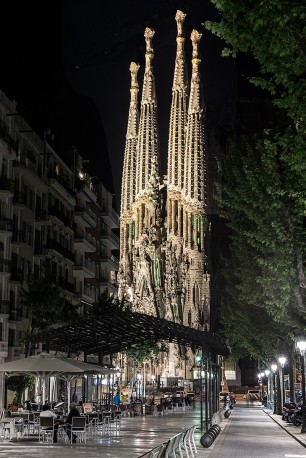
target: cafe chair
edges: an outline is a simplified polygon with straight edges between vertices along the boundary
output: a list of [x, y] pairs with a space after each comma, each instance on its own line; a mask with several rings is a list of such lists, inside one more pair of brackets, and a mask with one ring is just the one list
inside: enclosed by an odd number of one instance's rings
[[54, 431], [54, 417], [40, 417], [39, 422], [39, 441], [40, 443], [42, 438], [42, 442], [53, 443]]
[[73, 436], [77, 436], [78, 443], [79, 442], [83, 442], [86, 444], [87, 435], [86, 422], [86, 417], [72, 417], [71, 432], [71, 443], [73, 443]]

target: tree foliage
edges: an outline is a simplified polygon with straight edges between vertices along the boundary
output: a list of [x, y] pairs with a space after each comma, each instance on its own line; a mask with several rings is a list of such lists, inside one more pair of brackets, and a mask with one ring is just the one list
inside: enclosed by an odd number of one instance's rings
[[226, 262], [225, 276], [226, 280], [226, 292], [223, 302], [223, 322], [226, 334], [237, 353], [242, 357], [248, 354], [254, 357], [268, 353], [273, 354], [278, 341], [288, 334], [297, 334], [303, 332], [306, 322], [305, 289], [300, 285], [299, 274], [299, 261], [305, 250], [305, 229], [303, 225], [304, 195], [292, 171], [286, 167], [283, 158], [282, 143], [276, 135], [267, 132], [262, 135], [254, 134], [234, 135], [228, 143], [227, 152], [223, 159], [224, 180], [222, 202], [224, 213], [231, 231], [230, 242], [230, 256]]
[[99, 297], [97, 302], [96, 302], [86, 311], [87, 318], [97, 318], [104, 314], [111, 314], [109, 313], [119, 314], [131, 312], [131, 304], [124, 299], [120, 300], [108, 295], [108, 290], [106, 289]]
[[305, 4], [298, 0], [210, 0], [221, 13], [221, 19], [219, 23], [206, 22], [205, 26], [214, 33], [226, 41], [228, 47], [224, 49], [223, 54], [236, 56], [238, 52], [250, 52], [260, 65], [261, 78], [252, 78], [252, 82], [270, 91], [276, 98], [278, 105], [284, 108], [295, 123], [300, 119], [305, 127], [306, 113], [305, 99], [306, 89], [306, 29], [305, 25], [306, 13]]
[[166, 346], [162, 343], [157, 343], [153, 341], [145, 341], [142, 345], [138, 345], [126, 351], [126, 355], [133, 360], [136, 365], [142, 365], [144, 361], [149, 360], [155, 357], [158, 357], [161, 352], [167, 352], [168, 350]]
[[22, 396], [23, 393], [25, 389], [27, 389], [31, 390], [34, 388], [35, 384], [35, 378], [33, 375], [25, 374], [23, 375], [17, 375], [9, 377], [7, 381], [7, 388], [10, 390], [15, 392], [15, 396], [14, 401], [17, 405], [21, 404]]
[[26, 354], [29, 354], [30, 345], [35, 335], [48, 329], [53, 325], [67, 323], [76, 319], [77, 317], [76, 311], [72, 304], [64, 297], [60, 288], [53, 283], [52, 274], [47, 263], [39, 278], [32, 275], [28, 276], [27, 288], [21, 288], [20, 291], [21, 304], [26, 308], [30, 321], [28, 329], [25, 330], [23, 337], [26, 349]]
[[230, 254], [226, 267], [226, 292], [223, 302], [223, 323], [238, 352], [255, 356], [263, 351], [271, 352], [287, 332], [293, 335], [304, 331], [306, 318], [304, 257], [305, 253], [305, 228], [303, 224], [305, 209], [306, 162], [305, 158], [306, 82], [306, 48], [305, 5], [298, 0], [211, 0], [221, 14], [219, 23], [206, 22], [205, 27], [225, 41], [223, 55], [236, 57], [240, 53], [250, 53], [259, 65], [259, 73], [250, 77], [250, 82], [268, 92], [276, 108], [278, 118], [272, 130], [253, 137], [249, 136], [232, 138], [223, 161], [224, 182], [223, 187], [223, 209], [232, 232]]

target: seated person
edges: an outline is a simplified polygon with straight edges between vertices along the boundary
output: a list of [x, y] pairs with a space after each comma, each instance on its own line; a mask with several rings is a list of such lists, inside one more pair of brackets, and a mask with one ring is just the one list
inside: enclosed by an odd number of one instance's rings
[[[70, 411], [66, 422], [67, 425], [66, 432], [71, 442], [71, 430], [72, 418], [75, 417], [79, 417], [80, 415], [80, 413], [75, 403], [73, 402], [72, 402], [70, 407]], [[76, 441], [77, 436], [73, 434], [73, 438], [72, 442], [75, 443]]]
[[[57, 416], [54, 412], [50, 411], [49, 406], [48, 404], [44, 404], [42, 410], [41, 414], [40, 412], [40, 417], [52, 417], [57, 420]], [[58, 423], [54, 423], [54, 431], [53, 442], [56, 443], [57, 443], [57, 437], [58, 427]], [[52, 428], [46, 428], [46, 430], [50, 429]]]

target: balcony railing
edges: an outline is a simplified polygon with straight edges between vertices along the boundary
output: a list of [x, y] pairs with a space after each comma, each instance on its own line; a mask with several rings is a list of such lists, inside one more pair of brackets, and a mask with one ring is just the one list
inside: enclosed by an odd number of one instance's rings
[[15, 190], [13, 202], [14, 204], [18, 204], [27, 205], [27, 201], [25, 193], [21, 192], [16, 192]]
[[75, 256], [74, 258], [74, 253], [69, 250], [61, 245], [61, 244], [53, 239], [48, 239], [47, 241], [46, 248], [55, 250], [65, 257], [69, 259], [74, 262]]
[[14, 180], [6, 178], [8, 177], [0, 177], [0, 189], [2, 190], [9, 191], [13, 193], [14, 193], [15, 184]]
[[9, 314], [10, 312], [10, 308], [11, 306], [10, 301], [6, 300], [0, 300], [0, 313], [5, 314]]
[[63, 278], [58, 278], [57, 283], [58, 286], [63, 289], [72, 293], [74, 293], [74, 284], [69, 282]]
[[66, 225], [69, 226], [71, 226], [71, 218], [63, 212], [58, 209], [58, 208], [54, 206], [50, 206], [48, 210], [49, 215], [55, 216], [56, 217]]
[[0, 259], [0, 272], [5, 273], [10, 273], [11, 271], [11, 261], [7, 259], [1, 258]]
[[12, 232], [13, 228], [13, 220], [6, 218], [1, 218], [0, 216], [0, 230]]
[[94, 246], [96, 246], [96, 239], [87, 232], [88, 231], [76, 231], [74, 236], [74, 240], [76, 243], [77, 239], [85, 239], [89, 243]]
[[104, 226], [104, 227], [101, 228], [100, 232], [102, 236], [107, 236], [111, 239], [117, 244], [119, 244], [119, 239], [110, 229], [110, 228]]
[[12, 242], [22, 243], [26, 243], [26, 235], [24, 231], [13, 231], [12, 240]]
[[22, 269], [17, 269], [16, 267], [12, 267], [11, 271], [11, 275], [10, 280], [12, 281], [16, 281], [23, 282], [24, 278], [24, 273]]
[[0, 120], [0, 135], [1, 139], [5, 141], [7, 144], [9, 148], [16, 150], [16, 141], [9, 135], [8, 131], [8, 127], [4, 122]]
[[22, 310], [20, 309], [15, 308], [11, 308], [9, 318], [9, 320], [14, 321], [21, 321], [22, 319]]

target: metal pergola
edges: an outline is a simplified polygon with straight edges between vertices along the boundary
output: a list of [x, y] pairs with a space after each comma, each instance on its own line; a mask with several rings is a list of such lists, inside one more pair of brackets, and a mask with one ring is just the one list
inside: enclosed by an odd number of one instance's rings
[[225, 356], [229, 354], [229, 349], [224, 341], [211, 333], [195, 329], [170, 321], [157, 317], [134, 312], [125, 312], [123, 313], [116, 313], [104, 314], [97, 318], [81, 319], [76, 323], [55, 328], [45, 333], [39, 335], [36, 340], [46, 344], [50, 350], [65, 351], [71, 353], [82, 351], [88, 354], [98, 353], [102, 356], [122, 352], [148, 341], [156, 342], [161, 341], [173, 342], [182, 345], [196, 349], [200, 348], [213, 355], [221, 355]]

